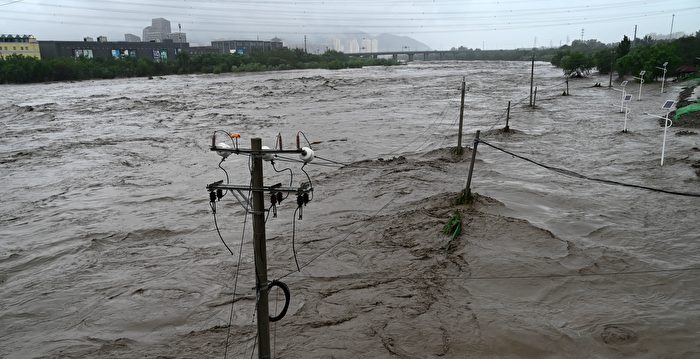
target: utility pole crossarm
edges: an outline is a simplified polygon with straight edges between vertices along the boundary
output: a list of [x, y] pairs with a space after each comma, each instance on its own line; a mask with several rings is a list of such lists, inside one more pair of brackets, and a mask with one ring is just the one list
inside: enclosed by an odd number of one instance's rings
[[207, 185], [206, 189], [210, 191], [219, 189], [226, 190], [262, 191], [267, 192], [287, 192], [291, 193], [304, 192], [309, 192], [313, 190], [312, 188], [307, 188], [301, 187], [297, 188], [291, 187], [282, 187], [278, 185], [258, 187], [253, 187], [246, 185], [237, 185], [225, 184], [216, 182], [211, 184]]
[[240, 148], [225, 148], [214, 146], [210, 147], [211, 152], [212, 151], [232, 153], [237, 154], [242, 154], [240, 153], [247, 154], [300, 154], [304, 151], [301, 149], [280, 150], [272, 149], [263, 149], [259, 150]]

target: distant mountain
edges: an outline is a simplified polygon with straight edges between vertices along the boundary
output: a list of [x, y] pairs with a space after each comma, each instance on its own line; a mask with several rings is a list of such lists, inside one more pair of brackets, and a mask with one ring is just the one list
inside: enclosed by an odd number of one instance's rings
[[427, 45], [410, 37], [404, 36], [400, 36], [389, 34], [381, 34], [375, 37], [378, 41], [379, 51], [401, 51], [407, 49], [413, 51], [427, 51], [432, 49]]

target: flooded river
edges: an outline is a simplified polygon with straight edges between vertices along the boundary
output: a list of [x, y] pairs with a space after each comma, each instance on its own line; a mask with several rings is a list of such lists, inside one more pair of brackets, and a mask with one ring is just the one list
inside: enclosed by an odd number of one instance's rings
[[[293, 292], [289, 314], [275, 326], [275, 350], [279, 357], [561, 357], [562, 353], [587, 357], [687, 357], [700, 355], [700, 213], [700, 199], [603, 184], [559, 174], [479, 144], [472, 190], [482, 196], [465, 220], [463, 239], [448, 246], [440, 231], [452, 212], [449, 195], [464, 188], [469, 159], [454, 159], [445, 148], [456, 146], [461, 77], [466, 79], [464, 144], [471, 146], [476, 129], [484, 141], [540, 162], [588, 176], [680, 192], [700, 193], [700, 179], [692, 166], [700, 162], [700, 134], [682, 135], [682, 128], [669, 128], [664, 167], [659, 166], [663, 129], [648, 113], [663, 115], [662, 102], [676, 98], [682, 86], [673, 82], [662, 95], [657, 84], [645, 84], [638, 102], [636, 83], [626, 89], [635, 95], [625, 134], [618, 91], [593, 85], [607, 77], [570, 80], [570, 96], [561, 96], [566, 86], [560, 70], [542, 62], [536, 65], [537, 108], [528, 108], [529, 62], [437, 62], [338, 71], [315, 70], [217, 75], [200, 75], [0, 86], [0, 196], [0, 357], [223, 357], [237, 257], [229, 255], [216, 234], [205, 185], [224, 178], [217, 155], [208, 150], [214, 129], [240, 133], [243, 147], [255, 136], [271, 147], [280, 132], [286, 145], [293, 145], [297, 131], [304, 131], [320, 157], [354, 165], [340, 168], [320, 159], [305, 167], [315, 185], [314, 199], [304, 210], [304, 219], [295, 223], [299, 263], [310, 263], [306, 269], [285, 279]], [[232, 357], [250, 356], [255, 337], [251, 223], [247, 223], [228, 354]], [[270, 278], [278, 278], [295, 270], [290, 243], [294, 208], [291, 202], [267, 223]], [[222, 233], [237, 256], [245, 212], [229, 199], [218, 206]], [[248, 184], [247, 157], [233, 156], [223, 163], [233, 183]], [[304, 177], [297, 164], [280, 162], [277, 169], [293, 166], [295, 185]], [[509, 133], [502, 133], [508, 100], [512, 102]], [[290, 180], [267, 166], [268, 182]]]

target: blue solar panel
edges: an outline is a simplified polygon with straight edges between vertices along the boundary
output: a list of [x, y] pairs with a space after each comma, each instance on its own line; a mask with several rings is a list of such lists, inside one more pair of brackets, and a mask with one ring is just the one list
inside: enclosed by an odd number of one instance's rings
[[662, 108], [665, 109], [670, 109], [675, 105], [675, 101], [673, 100], [668, 100], [663, 104]]

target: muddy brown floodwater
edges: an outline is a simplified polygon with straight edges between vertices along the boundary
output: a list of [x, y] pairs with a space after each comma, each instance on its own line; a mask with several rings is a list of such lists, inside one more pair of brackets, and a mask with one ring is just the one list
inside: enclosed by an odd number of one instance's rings
[[[304, 131], [320, 157], [350, 164], [345, 167], [318, 159], [305, 167], [314, 184], [314, 198], [295, 225], [295, 248], [302, 271], [296, 272], [292, 248], [293, 198], [285, 201], [267, 223], [269, 278], [283, 278], [293, 295], [287, 317], [271, 326], [275, 358], [574, 357], [700, 357], [700, 199], [603, 184], [552, 172], [480, 144], [472, 184], [477, 199], [467, 207], [453, 202], [465, 184], [470, 152], [455, 158], [448, 149], [456, 144], [460, 81], [466, 76], [465, 144], [471, 144], [476, 129], [490, 143], [541, 162], [590, 176], [681, 192], [700, 193], [700, 181], [692, 165], [700, 163], [700, 136], [676, 127], [669, 128], [664, 167], [659, 166], [663, 129], [646, 113], [663, 114], [662, 101], [676, 98], [683, 85], [674, 83], [661, 95], [657, 84], [644, 84], [641, 101], [632, 101], [628, 133], [621, 133], [620, 92], [591, 85], [608, 80], [594, 77], [569, 81], [571, 96], [564, 97], [561, 71], [544, 63], [536, 64], [537, 109], [527, 107], [529, 62], [438, 62], [337, 71], [312, 70], [247, 74], [175, 76], [164, 78], [0, 86], [0, 197], [0, 358], [64, 357], [117, 358], [154, 357], [195, 358], [224, 356], [236, 269], [240, 268], [228, 343], [228, 357], [250, 357], [255, 344], [255, 301], [250, 220], [244, 227], [244, 210], [228, 195], [218, 205], [218, 220], [224, 237], [236, 255], [230, 256], [215, 232], [205, 184], [226, 178], [209, 146], [212, 132], [218, 129], [241, 133], [243, 146], [259, 135], [271, 147], [278, 132], [292, 145], [297, 131]], [[233, 183], [248, 184], [247, 157], [233, 156], [223, 163]], [[462, 214], [463, 234], [451, 241], [440, 229], [457, 210]], [[306, 179], [298, 163], [280, 160], [275, 168], [292, 168], [294, 186]], [[266, 183], [289, 182], [288, 172], [266, 166]], [[509, 133], [502, 133], [507, 101], [513, 101]], [[278, 311], [279, 293], [271, 292], [271, 311]], [[635, 83], [627, 88], [636, 95]]]

